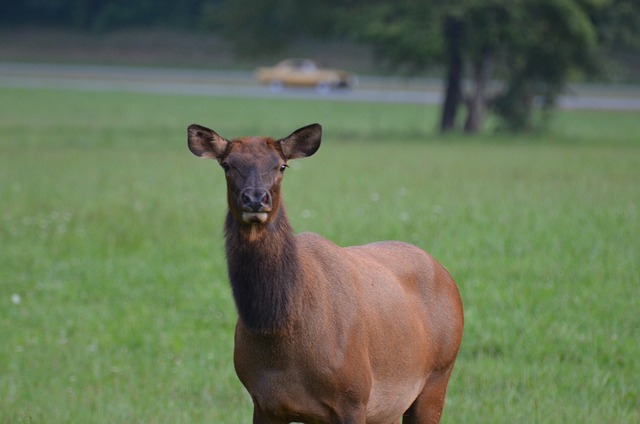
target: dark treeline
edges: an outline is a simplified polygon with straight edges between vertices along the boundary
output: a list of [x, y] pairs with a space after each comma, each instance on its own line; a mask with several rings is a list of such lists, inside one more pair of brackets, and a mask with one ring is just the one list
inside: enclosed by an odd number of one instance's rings
[[130, 27], [143, 27], [164, 26], [187, 29], [204, 25], [208, 14], [213, 14], [221, 2], [217, 0], [25, 0], [21, 1], [9, 0], [0, 0], [0, 23], [5, 26], [28, 25], [42, 25], [60, 27], [83, 31], [101, 32]]

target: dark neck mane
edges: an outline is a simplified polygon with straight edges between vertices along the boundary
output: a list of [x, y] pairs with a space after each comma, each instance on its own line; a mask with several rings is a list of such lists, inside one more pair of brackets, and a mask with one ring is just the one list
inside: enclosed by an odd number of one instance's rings
[[264, 333], [271, 333], [285, 330], [292, 313], [297, 280], [300, 276], [300, 265], [295, 242], [295, 237], [282, 204], [275, 217], [263, 227], [253, 227], [241, 225], [228, 213], [225, 225], [225, 236], [228, 271], [235, 301], [240, 318], [249, 330]]

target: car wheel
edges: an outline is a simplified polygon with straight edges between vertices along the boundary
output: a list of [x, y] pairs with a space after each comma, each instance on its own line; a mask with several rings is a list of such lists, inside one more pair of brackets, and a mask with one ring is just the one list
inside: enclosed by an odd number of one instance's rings
[[329, 93], [330, 89], [331, 91], [331, 86], [328, 82], [324, 81], [320, 82], [316, 85], [316, 90], [318, 93], [325, 94]]
[[283, 90], [284, 89], [284, 85], [282, 81], [278, 80], [271, 80], [269, 84], [269, 90], [273, 92], [279, 92]]

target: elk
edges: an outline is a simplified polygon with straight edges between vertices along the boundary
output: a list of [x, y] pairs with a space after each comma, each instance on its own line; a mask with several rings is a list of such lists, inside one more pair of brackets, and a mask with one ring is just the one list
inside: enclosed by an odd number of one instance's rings
[[427, 253], [413, 245], [395, 241], [379, 242], [355, 247], [340, 247], [314, 233], [293, 234], [281, 196], [281, 184], [288, 161], [313, 155], [320, 147], [322, 128], [318, 123], [306, 126], [279, 140], [267, 137], [244, 137], [227, 141], [209, 128], [194, 124], [188, 127], [188, 147], [197, 157], [217, 159], [226, 176], [228, 209], [224, 230], [228, 275], [238, 315], [235, 333], [234, 362], [236, 373], [253, 400], [253, 424], [317, 423], [356, 424], [438, 423], [444, 406], [447, 385], [462, 341], [463, 321], [462, 303], [456, 284], [446, 269]]

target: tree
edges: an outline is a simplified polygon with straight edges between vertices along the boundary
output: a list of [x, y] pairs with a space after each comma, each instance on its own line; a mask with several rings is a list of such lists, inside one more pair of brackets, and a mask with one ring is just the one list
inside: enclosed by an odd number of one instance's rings
[[442, 109], [440, 125], [441, 131], [446, 132], [455, 129], [456, 123], [456, 117], [459, 106], [463, 99], [463, 92], [462, 85], [464, 74], [464, 55], [462, 47], [465, 34], [464, 23], [458, 17], [448, 16], [444, 20], [443, 29], [445, 56], [445, 65], [447, 70], [445, 98]]
[[[638, 21], [611, 11], [621, 6], [636, 18], [640, 15], [638, 3], [631, 0], [444, 0], [419, 1], [403, 0], [391, 3], [368, 1], [364, 3], [351, 1], [351, 10], [357, 10], [357, 18], [352, 20], [352, 30], [359, 39], [373, 44], [378, 55], [396, 68], [417, 69], [435, 63], [445, 63], [447, 78], [441, 125], [442, 132], [454, 129], [458, 108], [463, 105], [468, 113], [463, 127], [466, 132], [481, 131], [488, 106], [501, 118], [503, 127], [513, 130], [524, 130], [532, 128], [545, 121], [534, 119], [537, 110], [541, 110], [543, 118], [548, 116], [573, 72], [592, 74], [598, 70], [598, 29], [610, 31], [609, 39], [637, 40]], [[626, 20], [625, 30], [615, 29], [616, 25]], [[496, 77], [503, 83], [499, 86], [489, 84]], [[466, 91], [461, 90], [465, 76], [469, 87]]]
[[489, 85], [500, 61], [505, 52], [505, 45], [509, 37], [509, 26], [514, 12], [517, 8], [517, 1], [490, 0], [486, 1], [467, 1], [460, 5], [460, 20], [464, 28], [465, 37], [460, 40], [460, 44], [457, 48], [463, 51], [470, 70], [468, 78], [471, 83], [468, 92], [465, 96], [465, 104], [467, 108], [467, 115], [464, 125], [464, 131], [468, 133], [477, 133], [483, 129], [487, 106], [490, 101]]
[[[422, 70], [435, 63], [444, 63], [446, 71], [446, 87], [440, 125], [441, 132], [455, 129], [459, 107], [463, 104], [467, 110], [464, 128], [466, 132], [478, 132], [482, 128], [487, 102], [487, 92], [498, 54], [503, 46], [509, 14], [514, 2], [503, 0], [434, 0], [427, 2], [404, 0], [391, 3], [385, 2], [373, 3], [369, 1], [358, 5], [358, 9], [351, 28], [358, 39], [373, 44], [379, 57], [387, 62], [393, 69]], [[469, 76], [470, 90], [462, 90], [465, 76]]]
[[[565, 88], [571, 72], [578, 71], [587, 74], [595, 74], [598, 70], [597, 40], [595, 28], [584, 7], [577, 0], [539, 0], [524, 2], [519, 12], [512, 17], [510, 36], [506, 41], [505, 69], [504, 78], [505, 88], [497, 97], [494, 110], [502, 120], [503, 127], [510, 130], [527, 130], [544, 125], [559, 96]], [[540, 111], [540, 119], [536, 119], [536, 110]], [[526, 27], [526, 31], [518, 30]]]

